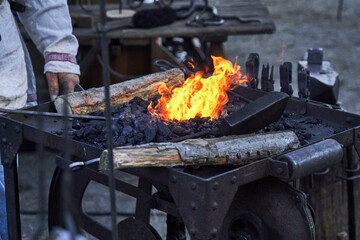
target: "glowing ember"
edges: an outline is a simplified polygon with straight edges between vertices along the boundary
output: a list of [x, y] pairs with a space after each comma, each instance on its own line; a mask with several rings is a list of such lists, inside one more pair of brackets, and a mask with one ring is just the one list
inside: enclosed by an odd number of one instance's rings
[[211, 77], [205, 78], [203, 76], [204, 72], [200, 72], [200, 71], [186, 79], [183, 85], [180, 87], [172, 89], [167, 88], [166, 83], [161, 83], [159, 87], [159, 93], [161, 96], [156, 106], [152, 109], [152, 101], [148, 107], [149, 112], [154, 116], [159, 117], [164, 120], [187, 120], [197, 116], [202, 117], [218, 118], [224, 104], [228, 103], [228, 97], [226, 91], [230, 89], [233, 83], [241, 84], [245, 82], [249, 82], [248, 78], [240, 73], [240, 66], [235, 63], [234, 66], [231, 62], [220, 57], [216, 57], [212, 56], [214, 67], [214, 71]]

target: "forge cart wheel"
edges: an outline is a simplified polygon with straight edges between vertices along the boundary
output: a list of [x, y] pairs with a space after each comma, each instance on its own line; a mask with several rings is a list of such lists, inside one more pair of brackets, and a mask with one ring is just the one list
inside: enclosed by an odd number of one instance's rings
[[[72, 209], [77, 212], [73, 216], [77, 225], [79, 232], [86, 232], [94, 236], [99, 239], [111, 239], [111, 230], [105, 227], [93, 219], [84, 212], [82, 206], [82, 200], [85, 192], [91, 180], [107, 186], [107, 180], [101, 176], [87, 176], [83, 174], [75, 173], [73, 177], [74, 186], [73, 203]], [[48, 210], [49, 208], [49, 215], [48, 222], [50, 231], [56, 227], [65, 228], [66, 224], [64, 220], [64, 214], [63, 197], [61, 196], [63, 179], [64, 177], [64, 170], [58, 167], [55, 169], [50, 188]], [[131, 217], [117, 223], [119, 240], [141, 239], [144, 240], [161, 240], [160, 236], [154, 228], [150, 225], [148, 226], [141, 221]], [[100, 180], [98, 182], [94, 179]]]
[[245, 185], [240, 187], [230, 207], [227, 215], [224, 221], [220, 232], [223, 239], [230, 240], [269, 240], [274, 239], [311, 240], [315, 239], [315, 230], [314, 223], [311, 212], [308, 207], [305, 194], [295, 189], [288, 184], [273, 178], [267, 178], [262, 180]]

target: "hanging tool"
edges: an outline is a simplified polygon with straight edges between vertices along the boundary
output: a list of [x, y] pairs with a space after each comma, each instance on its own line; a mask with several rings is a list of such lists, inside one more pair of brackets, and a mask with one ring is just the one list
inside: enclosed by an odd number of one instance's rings
[[293, 94], [293, 90], [291, 85], [292, 81], [292, 66], [291, 62], [286, 62], [281, 65], [280, 66], [280, 78], [281, 92], [287, 93], [287, 94], [291, 96]]
[[[200, 27], [212, 26], [216, 26], [224, 24], [225, 20], [235, 20], [241, 23], [261, 22], [257, 19], [244, 19], [240, 17], [236, 16], [229, 16], [219, 15], [218, 10], [215, 6], [209, 6], [208, 0], [204, 0], [205, 5], [196, 5], [196, 0], [192, 0], [190, 6], [173, 7], [177, 12], [177, 19], [184, 19], [192, 15], [196, 10], [201, 11], [192, 20], [188, 20], [186, 24], [189, 26]], [[210, 17], [205, 17], [206, 12], [210, 14]], [[185, 13], [181, 13], [182, 11], [186, 11]]]
[[258, 80], [259, 64], [260, 60], [259, 59], [259, 54], [257, 53], [251, 53], [248, 58], [246, 62], [246, 74], [248, 78], [250, 80], [249, 87], [257, 89], [258, 87]]
[[264, 64], [262, 67], [261, 84], [261, 89], [264, 91], [269, 92], [274, 91], [274, 85], [273, 74], [274, 66], [271, 66], [271, 70], [269, 73], [269, 64], [267, 64], [266, 68]]
[[310, 87], [310, 71], [307, 69], [303, 69], [305, 70], [300, 70], [298, 73], [298, 85], [299, 93], [298, 91], [299, 98], [304, 99], [309, 98], [310, 96], [309, 85]]

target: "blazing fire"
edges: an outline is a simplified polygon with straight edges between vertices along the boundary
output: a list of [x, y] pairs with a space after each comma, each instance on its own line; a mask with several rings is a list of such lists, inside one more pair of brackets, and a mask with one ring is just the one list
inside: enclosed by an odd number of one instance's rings
[[240, 74], [240, 66], [235, 63], [234, 65], [229, 61], [220, 57], [212, 56], [214, 67], [214, 71], [211, 77], [205, 78], [203, 76], [205, 72], [200, 71], [186, 79], [183, 85], [177, 88], [172, 89], [167, 87], [165, 83], [162, 83], [158, 86], [161, 97], [158, 101], [158, 103], [153, 109], [151, 101], [148, 109], [151, 114], [165, 120], [188, 120], [197, 116], [202, 117], [210, 117], [212, 120], [218, 118], [224, 104], [228, 103], [228, 97], [226, 91], [230, 89], [233, 83], [241, 84], [249, 81], [246, 75]]

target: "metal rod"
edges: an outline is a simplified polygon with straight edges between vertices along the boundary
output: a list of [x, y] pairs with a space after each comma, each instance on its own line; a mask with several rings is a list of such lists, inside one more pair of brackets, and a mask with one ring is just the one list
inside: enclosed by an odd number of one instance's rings
[[[4, 109], [0, 108], [0, 112], [5, 113], [13, 114], [26, 115], [38, 116], [51, 117], [64, 117], [65, 115], [60, 113], [44, 112], [35, 111], [21, 110], [16, 110]], [[106, 119], [106, 117], [98, 116], [84, 115], [72, 114], [67, 114], [66, 118], [84, 119], [93, 120], [101, 120], [105, 121]]]
[[119, 0], [119, 12], [121, 15], [122, 11], [122, 0]]
[[342, 18], [342, 16], [343, 6], [344, 0], [339, 0], [337, 12], [337, 19], [339, 22]]
[[[39, 118], [38, 120], [37, 118], [38, 127], [41, 131], [37, 133], [36, 152], [38, 163], [37, 161], [38, 181], [38, 209], [39, 213], [38, 218], [37, 225], [34, 232], [31, 237], [31, 239], [35, 240], [40, 238], [45, 228], [45, 210], [46, 212], [45, 205], [46, 198], [45, 195], [45, 183], [44, 160], [44, 149], [42, 141], [41, 142], [42, 136], [42, 130], [44, 129], [44, 123], [43, 118]], [[42, 110], [40, 105], [38, 105], [37, 108], [37, 112], [40, 112]]]
[[116, 214], [115, 191], [114, 166], [112, 148], [113, 150], [113, 144], [112, 123], [110, 105], [110, 75], [108, 65], [109, 67], [109, 54], [107, 34], [106, 11], [106, 5], [105, 0], [100, 0], [100, 22], [101, 40], [101, 44], [103, 64], [103, 76], [105, 96], [106, 116], [107, 141], [107, 145], [109, 166], [110, 171], [109, 172], [110, 199], [111, 209], [111, 215], [112, 237], [113, 240], [118, 240], [117, 225]]
[[[9, 161], [13, 160], [15, 162], [10, 166], [4, 166], [4, 173], [5, 189], [6, 205], [8, 229], [8, 240], [21, 240], [21, 230], [20, 207], [19, 199], [18, 184], [18, 175], [17, 168], [16, 159], [6, 159]], [[4, 153], [1, 158], [6, 158]]]
[[[72, 198], [73, 200], [72, 196], [74, 193], [72, 176], [69, 168], [64, 169], [64, 175], [62, 181], [63, 181], [61, 190], [64, 203], [64, 220], [66, 229], [69, 231], [71, 240], [75, 240], [77, 233], [76, 223], [74, 219], [75, 213]], [[71, 159], [70, 148], [71, 150], [71, 145], [69, 133], [70, 127], [69, 125], [70, 123], [68, 118], [69, 114], [69, 109], [63, 104], [63, 113], [64, 113], [63, 117], [64, 129], [65, 129], [64, 134], [64, 142], [65, 150], [63, 153], [64, 159]], [[67, 101], [67, 95], [65, 95], [65, 101]]]

